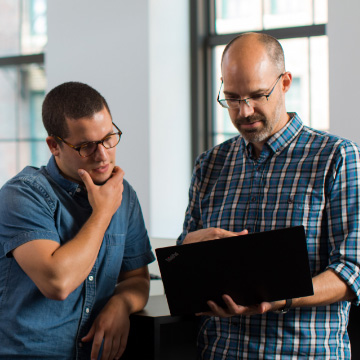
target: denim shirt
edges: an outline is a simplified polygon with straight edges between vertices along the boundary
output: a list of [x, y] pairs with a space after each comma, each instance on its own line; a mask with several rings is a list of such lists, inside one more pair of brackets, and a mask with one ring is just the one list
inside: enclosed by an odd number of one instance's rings
[[37, 239], [46, 239], [55, 241], [62, 245], [74, 237], [90, 216], [92, 209], [89, 203], [86, 190], [78, 184], [65, 179], [59, 172], [53, 156], [47, 166], [39, 168], [27, 167], [4, 185], [0, 193], [0, 359], [89, 359], [92, 343], [81, 343], [81, 338], [87, 334], [94, 320], [113, 293], [120, 271], [130, 271], [146, 265], [154, 260], [139, 203], [135, 192], [125, 180], [121, 205], [114, 215], [104, 237], [96, 262], [84, 282], [63, 301], [48, 299], [41, 293], [33, 282], [24, 272], [12, 256], [12, 250], [29, 241]]

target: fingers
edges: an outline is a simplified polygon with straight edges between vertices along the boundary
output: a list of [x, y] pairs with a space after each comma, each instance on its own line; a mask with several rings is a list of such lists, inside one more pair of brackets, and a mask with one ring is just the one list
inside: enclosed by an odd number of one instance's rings
[[218, 228], [205, 228], [207, 229], [203, 229], [188, 233], [183, 242], [183, 244], [185, 244], [205, 241], [224, 238], [235, 236], [244, 235], [248, 234], [248, 230], [244, 230], [240, 232], [234, 232]]
[[[95, 360], [98, 359], [99, 354], [104, 337], [104, 332], [100, 331], [97, 331], [95, 334], [92, 346], [91, 356], [91, 360]], [[104, 347], [103, 352], [104, 354], [105, 347], [105, 343], [104, 341]], [[102, 357], [103, 359], [103, 356]]]
[[111, 177], [108, 181], [111, 181], [111, 179], [113, 179], [112, 181], [121, 181], [123, 180], [125, 173], [119, 166], [114, 166], [114, 168]]
[[216, 316], [226, 318], [234, 316], [243, 315], [247, 316], [252, 315], [263, 314], [268, 311], [271, 311], [274, 303], [264, 302], [258, 304], [247, 306], [243, 306], [236, 304], [230, 296], [225, 294], [222, 297], [226, 305], [226, 308], [221, 307], [213, 301], [208, 301], [207, 303], [211, 311], [199, 313], [195, 314], [198, 316]]
[[92, 340], [94, 336], [95, 332], [95, 328], [93, 327], [91, 327], [91, 328], [87, 335], [82, 338], [81, 341], [84, 342], [88, 342]]
[[114, 166], [113, 172], [113, 176], [121, 176], [123, 179], [125, 172], [118, 166]]
[[124, 352], [126, 347], [127, 341], [127, 337], [123, 336], [119, 338], [108, 336], [104, 336], [106, 337], [100, 341], [100, 347], [96, 343], [96, 348], [94, 348], [95, 340], [94, 341], [91, 357], [91, 359], [97, 359], [101, 345], [102, 341], [104, 339], [102, 352], [101, 356], [101, 360], [111, 360], [116, 359], [114, 360], [120, 359]]
[[124, 352], [126, 348], [127, 341], [127, 337], [123, 336], [119, 345], [118, 350], [115, 355], [114, 358], [115, 360], [120, 359]]
[[78, 173], [85, 186], [88, 191], [95, 185], [92, 180], [88, 172], [83, 169], [78, 169]]

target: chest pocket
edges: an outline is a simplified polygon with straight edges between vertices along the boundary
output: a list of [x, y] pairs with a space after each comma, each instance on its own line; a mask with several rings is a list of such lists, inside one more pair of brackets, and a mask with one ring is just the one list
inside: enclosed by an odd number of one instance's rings
[[276, 210], [276, 219], [281, 221], [282, 218], [284, 222], [283, 226], [294, 226], [303, 224], [310, 227], [318, 222], [321, 217], [324, 206], [323, 197], [315, 192], [309, 192], [307, 189], [299, 190], [295, 193], [290, 190], [284, 189], [282, 192], [281, 197]]
[[112, 279], [117, 280], [120, 271], [124, 253], [125, 238], [125, 234], [106, 234], [104, 238], [105, 244], [105, 275]]

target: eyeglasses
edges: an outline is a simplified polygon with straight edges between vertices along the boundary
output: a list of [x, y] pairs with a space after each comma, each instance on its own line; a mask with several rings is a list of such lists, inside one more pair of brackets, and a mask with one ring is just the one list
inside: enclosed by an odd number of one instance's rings
[[231, 98], [220, 99], [221, 90], [223, 85], [223, 81], [221, 84], [219, 92], [217, 99], [218, 103], [223, 107], [229, 109], [234, 109], [239, 108], [242, 101], [248, 105], [250, 107], [254, 107], [263, 105], [267, 103], [268, 99], [273, 92], [277, 84], [280, 79], [284, 74], [283, 72], [282, 74], [280, 74], [271, 90], [268, 94], [263, 94], [255, 95], [251, 97], [245, 99], [241, 99]]
[[113, 125], [118, 131], [105, 136], [102, 140], [97, 141], [85, 142], [79, 146], [75, 146], [69, 143], [60, 137], [55, 135], [52, 135], [73, 149], [78, 152], [81, 157], [88, 157], [95, 153], [99, 144], [101, 144], [107, 149], [113, 148], [118, 145], [120, 141], [122, 133], [120, 129], [113, 123]]

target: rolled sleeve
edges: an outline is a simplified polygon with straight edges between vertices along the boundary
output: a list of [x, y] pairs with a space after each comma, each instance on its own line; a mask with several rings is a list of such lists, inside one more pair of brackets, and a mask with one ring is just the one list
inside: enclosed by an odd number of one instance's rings
[[36, 183], [32, 183], [26, 178], [14, 180], [8, 183], [1, 189], [0, 214], [1, 219], [0, 226], [0, 234], [1, 232], [0, 242], [6, 255], [11, 257], [11, 252], [17, 247], [29, 241], [37, 239], [45, 239], [60, 242], [58, 232], [54, 225], [54, 218], [55, 204], [42, 186]]
[[331, 181], [332, 183], [331, 190], [329, 194], [329, 205], [328, 209], [329, 219], [329, 259], [330, 259], [328, 267], [338, 274], [356, 295], [354, 302], [356, 305], [360, 305], [360, 252], [359, 241], [360, 223], [359, 219], [360, 213], [360, 188], [360, 159], [358, 147], [351, 143], [347, 142], [339, 150], [340, 152]]

